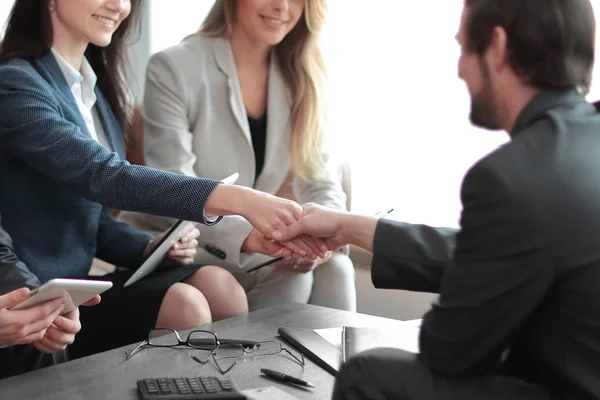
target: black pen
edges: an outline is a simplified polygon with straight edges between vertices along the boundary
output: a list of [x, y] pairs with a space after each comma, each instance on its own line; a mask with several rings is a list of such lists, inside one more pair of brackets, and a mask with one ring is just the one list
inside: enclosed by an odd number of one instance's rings
[[280, 256], [271, 259], [265, 262], [251, 268], [245, 271], [245, 273], [250, 273], [267, 266], [284, 259], [282, 256]]
[[313, 388], [316, 387], [312, 383], [290, 376], [277, 371], [262, 368], [264, 369], [259, 370], [264, 374], [269, 377], [285, 383], [290, 383], [301, 386]]

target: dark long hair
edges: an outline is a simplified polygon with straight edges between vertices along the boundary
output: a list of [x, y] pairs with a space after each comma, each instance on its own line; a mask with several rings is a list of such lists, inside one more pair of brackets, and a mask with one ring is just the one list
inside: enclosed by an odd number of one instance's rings
[[[131, 144], [134, 140], [131, 127], [132, 99], [130, 91], [125, 79], [125, 71], [126, 59], [125, 48], [132, 33], [139, 34], [139, 17], [143, 0], [131, 0], [131, 12], [129, 17], [123, 21], [117, 30], [113, 34], [111, 43], [105, 47], [100, 47], [89, 43], [85, 55], [97, 76], [97, 84], [109, 103], [124, 132], [126, 142]], [[10, 13], [5, 34], [0, 50], [0, 60], [7, 60], [20, 58], [31, 60], [41, 57], [48, 52], [53, 42], [53, 34], [49, 6], [50, 0], [16, 0]]]

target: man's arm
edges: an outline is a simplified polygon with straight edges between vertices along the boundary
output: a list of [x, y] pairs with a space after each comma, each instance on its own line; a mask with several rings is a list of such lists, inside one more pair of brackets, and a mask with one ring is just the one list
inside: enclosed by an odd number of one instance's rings
[[445, 270], [441, 285], [440, 296], [423, 320], [420, 342], [420, 360], [434, 372], [443, 376], [466, 378], [484, 375], [497, 366], [502, 353], [511, 343], [515, 335], [542, 300], [551, 283], [552, 271], [552, 261], [533, 211], [518, 202], [505, 185], [485, 164], [479, 163], [467, 174], [462, 189], [463, 212], [452, 263]]
[[34, 288], [40, 285], [40, 281], [18, 258], [14, 253], [12, 249], [12, 242], [10, 237], [6, 231], [0, 226], [0, 295], [7, 293], [22, 287]]
[[373, 244], [373, 259], [371, 273], [374, 286], [378, 288], [393, 289], [438, 293], [445, 270], [451, 261], [455, 245], [456, 230], [447, 228], [434, 228], [423, 225], [415, 225], [383, 219], [378, 222], [374, 235]]

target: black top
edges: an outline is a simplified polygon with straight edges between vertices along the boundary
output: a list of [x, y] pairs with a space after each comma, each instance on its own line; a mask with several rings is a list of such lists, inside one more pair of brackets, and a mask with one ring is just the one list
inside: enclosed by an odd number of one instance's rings
[[420, 341], [420, 361], [436, 374], [460, 379], [482, 377], [501, 366], [508, 374], [549, 389], [556, 399], [600, 399], [600, 193], [600, 115], [594, 106], [575, 93], [541, 92], [522, 112], [515, 125], [512, 141], [481, 160], [467, 172], [461, 190], [463, 209], [459, 231], [380, 220], [375, 234], [372, 278], [376, 287], [440, 292], [439, 296], [423, 319]]
[[255, 181], [260, 175], [264, 166], [266, 143], [267, 115], [266, 109], [264, 113], [259, 119], [255, 119], [248, 116], [248, 120], [250, 129], [255, 158], [255, 168], [256, 172], [255, 177]]

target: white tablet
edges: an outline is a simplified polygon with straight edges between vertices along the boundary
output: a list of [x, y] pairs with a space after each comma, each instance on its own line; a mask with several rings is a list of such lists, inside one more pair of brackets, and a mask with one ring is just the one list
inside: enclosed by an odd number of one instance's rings
[[178, 220], [174, 226], [170, 230], [151, 251], [142, 264], [130, 278], [125, 282], [124, 287], [127, 287], [147, 276], [157, 268], [164, 258], [169, 249], [187, 233], [194, 228], [195, 224], [192, 222], [182, 220]]
[[[170, 230], [152, 250], [143, 263], [131, 277], [127, 281], [123, 287], [127, 287], [145, 277], [155, 270], [162, 261], [170, 248], [188, 232], [195, 227], [195, 223], [182, 220], [178, 220], [174, 226]], [[237, 172], [221, 180], [225, 184], [234, 184], [237, 180], [239, 176]]]
[[61, 313], [62, 314], [68, 313], [97, 295], [102, 293], [112, 287], [112, 282], [95, 280], [63, 279], [52, 279], [39, 287], [32, 290], [28, 299], [11, 308], [13, 310], [20, 310], [27, 309], [35, 305], [61, 297], [65, 299], [65, 307]]

